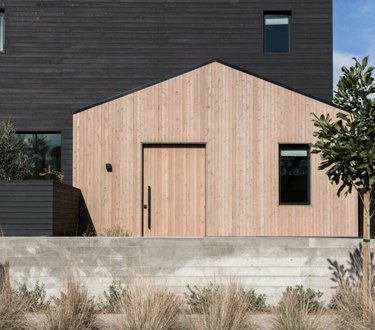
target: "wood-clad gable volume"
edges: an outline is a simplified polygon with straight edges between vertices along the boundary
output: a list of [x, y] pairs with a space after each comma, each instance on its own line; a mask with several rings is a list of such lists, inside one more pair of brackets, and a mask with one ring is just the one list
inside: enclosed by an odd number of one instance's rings
[[[279, 205], [279, 145], [303, 144], [308, 145], [314, 142], [313, 133], [312, 112], [318, 114], [329, 113], [334, 116], [340, 109], [218, 62], [214, 62], [199, 68], [101, 104], [74, 115], [74, 166], [73, 177], [74, 185], [81, 189], [95, 227], [98, 231], [119, 225], [128, 229], [137, 237], [145, 233], [143, 227], [147, 226], [145, 206], [147, 184], [144, 180], [147, 175], [159, 177], [157, 185], [164, 189], [169, 185], [182, 207], [178, 216], [182, 218], [189, 212], [188, 218], [192, 218], [194, 230], [182, 230], [182, 234], [201, 236], [199, 211], [187, 209], [184, 203], [188, 199], [186, 191], [195, 188], [195, 195], [201, 196], [201, 203], [193, 202], [194, 207], [204, 207], [205, 236], [340, 236], [353, 237], [358, 236], [358, 213], [357, 196], [353, 195], [343, 198], [336, 197], [336, 187], [330, 184], [323, 171], [318, 171], [319, 155], [311, 154], [310, 193], [310, 205]], [[150, 144], [205, 146], [187, 161], [186, 155], [164, 154], [161, 148], [158, 155], [144, 155], [145, 147]], [[170, 184], [171, 172], [180, 167], [175, 162], [182, 157], [186, 166], [195, 166], [194, 170], [182, 169], [181, 174], [186, 178]], [[172, 221], [168, 210], [163, 210], [163, 221]], [[166, 228], [162, 235], [179, 235], [178, 231], [170, 232]], [[105, 163], [112, 164], [113, 172], [106, 172]]]

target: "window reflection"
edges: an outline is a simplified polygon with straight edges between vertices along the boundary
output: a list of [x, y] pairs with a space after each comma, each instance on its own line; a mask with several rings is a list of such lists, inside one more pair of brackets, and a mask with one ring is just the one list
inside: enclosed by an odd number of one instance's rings
[[61, 133], [18, 133], [19, 137], [23, 139], [29, 149], [34, 156], [35, 166], [35, 170], [34, 174], [32, 178], [39, 179], [43, 178], [38, 174], [44, 172], [44, 169], [50, 167], [59, 172], [61, 171]]
[[309, 146], [280, 146], [280, 204], [308, 204], [309, 202]]

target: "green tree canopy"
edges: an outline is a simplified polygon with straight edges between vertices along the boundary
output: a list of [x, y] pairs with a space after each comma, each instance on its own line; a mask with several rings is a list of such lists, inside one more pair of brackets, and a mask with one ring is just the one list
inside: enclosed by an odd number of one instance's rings
[[14, 125], [9, 120], [0, 122], [0, 180], [21, 180], [32, 176], [35, 166], [35, 164], [32, 153], [25, 142], [17, 136]]
[[339, 185], [338, 196], [341, 192], [350, 193], [353, 188], [364, 193], [373, 191], [375, 183], [375, 89], [374, 78], [372, 77], [373, 67], [368, 67], [368, 56], [360, 62], [354, 57], [355, 65], [348, 68], [342, 67], [343, 76], [341, 76], [333, 99], [334, 103], [348, 110], [337, 113], [335, 120], [329, 114], [318, 117], [314, 114], [314, 125], [319, 129], [314, 134], [318, 141], [313, 146], [313, 153], [319, 153], [322, 159], [319, 169], [325, 170], [330, 180]]

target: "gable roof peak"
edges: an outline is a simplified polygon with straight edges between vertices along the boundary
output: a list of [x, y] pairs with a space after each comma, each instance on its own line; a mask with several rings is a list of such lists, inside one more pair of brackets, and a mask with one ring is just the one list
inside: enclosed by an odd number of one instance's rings
[[139, 86], [105, 99], [84, 107], [75, 111], [74, 114], [87, 110], [100, 105], [117, 99], [122, 97], [152, 86], [163, 82], [198, 69], [213, 63], [218, 63], [233, 69], [255, 77], [293, 92], [318, 101], [336, 108], [345, 111], [351, 111], [326, 100], [322, 99], [299, 90], [275, 81], [258, 74], [251, 71], [217, 58], [213, 58], [209, 60], [197, 65], [162, 78]]

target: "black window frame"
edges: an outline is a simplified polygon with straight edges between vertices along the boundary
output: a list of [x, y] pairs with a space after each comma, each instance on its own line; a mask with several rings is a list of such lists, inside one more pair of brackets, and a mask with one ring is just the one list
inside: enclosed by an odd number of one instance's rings
[[[311, 144], [294, 143], [296, 144], [290, 143], [279, 143], [278, 148], [279, 159], [278, 160], [279, 187], [279, 206], [286, 205], [294, 205], [307, 206], [311, 205]], [[307, 202], [282, 202], [282, 198], [281, 169], [281, 150], [295, 150], [296, 148], [300, 148], [307, 151]]]
[[[0, 8], [0, 15], [2, 18], [0, 20], [0, 35], [2, 35], [2, 44], [0, 44], [0, 54], [5, 53], [5, 10], [4, 8]], [[2, 46], [2, 50], [1, 48]]]
[[[270, 56], [287, 56], [292, 54], [292, 11], [290, 10], [267, 10], [263, 12], [263, 55]], [[266, 49], [266, 15], [287, 15], [288, 17], [288, 52], [267, 52]]]

